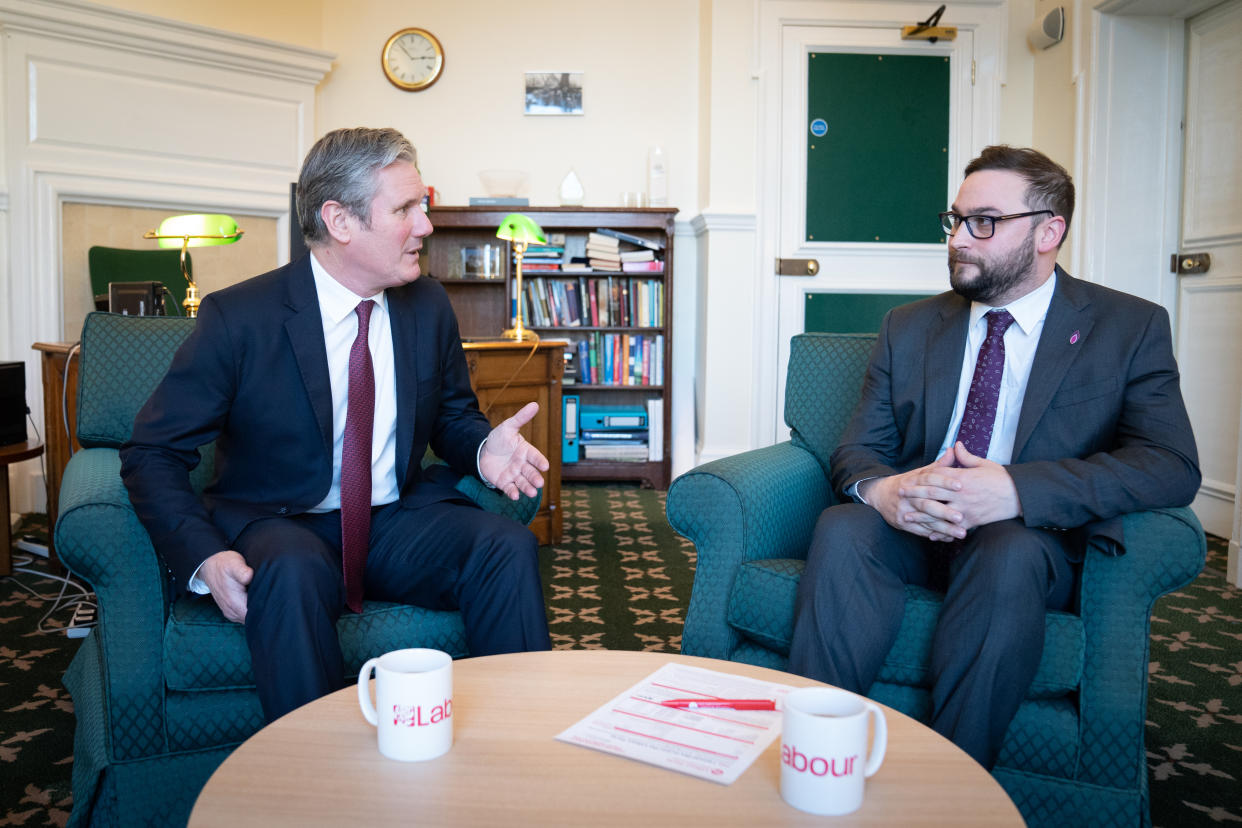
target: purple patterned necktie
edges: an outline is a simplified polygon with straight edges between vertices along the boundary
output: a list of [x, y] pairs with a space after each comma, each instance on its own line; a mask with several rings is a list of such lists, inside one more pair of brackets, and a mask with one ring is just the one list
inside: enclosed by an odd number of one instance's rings
[[369, 544], [372, 482], [372, 442], [374, 411], [374, 376], [368, 341], [369, 319], [375, 304], [373, 300], [366, 300], [357, 305], [358, 331], [350, 352], [346, 418], [341, 461], [340, 486], [343, 570], [348, 608], [361, 613], [363, 590], [363, 576]]
[[1007, 310], [992, 310], [986, 315], [988, 327], [986, 336], [980, 348], [966, 403], [966, 408], [958, 433], [958, 438], [970, 453], [978, 457], [986, 458], [997, 413], [998, 400], [1005, 362], [1004, 333], [1015, 320]]

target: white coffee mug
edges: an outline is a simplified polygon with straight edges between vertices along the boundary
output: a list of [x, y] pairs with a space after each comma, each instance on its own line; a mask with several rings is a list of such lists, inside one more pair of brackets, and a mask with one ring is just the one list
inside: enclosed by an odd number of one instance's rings
[[[870, 777], [879, 769], [886, 751], [887, 731], [884, 714], [877, 705], [847, 691], [826, 687], [798, 688], [783, 699], [780, 790], [786, 802], [801, 810], [820, 815], [839, 815], [851, 813], [862, 805], [865, 778]], [[874, 721], [874, 737], [868, 754], [868, 717]]]
[[[448, 654], [434, 649], [414, 648], [393, 651], [367, 661], [361, 668], [358, 678], [358, 696], [363, 715], [369, 723], [376, 726], [379, 750], [384, 756], [401, 761], [421, 761], [435, 758], [450, 750], [453, 740], [452, 717], [453, 713], [452, 660]], [[372, 704], [369, 687], [372, 669], [376, 677], [376, 703]]]

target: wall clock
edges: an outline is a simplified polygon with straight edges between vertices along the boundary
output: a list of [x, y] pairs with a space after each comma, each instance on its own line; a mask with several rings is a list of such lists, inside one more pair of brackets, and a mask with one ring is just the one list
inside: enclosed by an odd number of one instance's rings
[[410, 27], [395, 32], [384, 45], [381, 56], [381, 64], [386, 77], [394, 86], [406, 91], [420, 91], [429, 87], [440, 77], [444, 64], [443, 48], [437, 38], [425, 29]]

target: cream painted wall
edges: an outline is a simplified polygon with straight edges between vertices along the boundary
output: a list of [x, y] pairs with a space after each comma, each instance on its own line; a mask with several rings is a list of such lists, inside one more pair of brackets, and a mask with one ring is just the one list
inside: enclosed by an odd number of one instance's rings
[[1032, 132], [1032, 144], [1054, 160], [1072, 170], [1074, 163], [1074, 140], [1076, 120], [1076, 99], [1072, 57], [1075, 39], [1082, 34], [1076, 20], [1074, 4], [1063, 0], [1037, 0], [1033, 14], [1026, 22], [1041, 18], [1058, 5], [1063, 6], [1066, 12], [1066, 36], [1061, 42], [1047, 49], [1033, 52], [1034, 83], [1032, 96], [1034, 117]]
[[262, 38], [312, 48], [324, 48], [322, 23], [324, 0], [232, 0], [213, 0], [209, 4], [197, 0], [110, 0], [102, 5]]
[[[466, 204], [470, 196], [485, 195], [477, 173], [488, 168], [526, 171], [531, 204], [557, 204], [560, 181], [573, 168], [583, 184], [586, 205], [616, 206], [622, 191], [645, 191], [647, 148], [661, 145], [668, 165], [669, 204], [693, 213], [697, 206], [695, 185], [697, 116], [698, 4], [693, 0], [633, 0], [621, 10], [573, 0], [535, 0], [518, 19], [510, 2], [479, 0], [425, 5], [415, 13], [400, 0], [373, 0], [364, 4], [327, 4], [324, 20], [325, 48], [339, 55], [333, 70], [320, 86], [317, 105], [318, 132], [355, 124], [390, 125], [402, 130], [418, 147], [424, 179], [436, 188], [443, 204]], [[377, 57], [390, 33], [408, 25], [419, 25], [433, 32], [445, 47], [445, 69], [437, 84], [418, 94], [399, 91], [384, 80]], [[584, 73], [584, 116], [524, 116], [524, 71], [575, 71]]]

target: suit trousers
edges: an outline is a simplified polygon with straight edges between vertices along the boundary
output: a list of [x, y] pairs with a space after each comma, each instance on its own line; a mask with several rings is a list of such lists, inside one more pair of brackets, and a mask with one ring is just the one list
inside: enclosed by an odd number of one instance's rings
[[906, 584], [929, 587], [946, 593], [930, 652], [931, 727], [960, 746], [988, 770], [995, 764], [1004, 736], [1035, 675], [1043, 650], [1046, 610], [1068, 608], [1074, 595], [1075, 569], [1065, 532], [1028, 528], [1017, 518], [978, 527], [969, 534], [959, 549], [892, 528], [875, 509], [863, 504], [846, 503], [825, 510], [817, 522], [797, 597], [790, 660], [790, 671], [866, 695], [897, 637], [903, 615]]
[[[475, 656], [551, 648], [537, 559], [537, 544], [531, 531], [510, 519], [490, 513], [465, 500], [452, 500], [409, 509], [396, 502], [372, 509], [370, 544], [364, 578], [364, 597], [440, 610], [461, 610], [470, 653]], [[267, 721], [348, 684], [335, 624], [345, 608], [339, 511], [260, 520], [247, 527], [234, 543], [254, 572], [249, 588], [245, 629], [259, 695]]]

